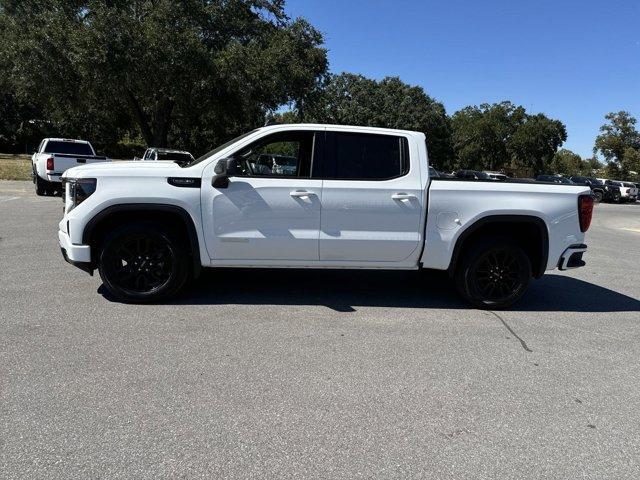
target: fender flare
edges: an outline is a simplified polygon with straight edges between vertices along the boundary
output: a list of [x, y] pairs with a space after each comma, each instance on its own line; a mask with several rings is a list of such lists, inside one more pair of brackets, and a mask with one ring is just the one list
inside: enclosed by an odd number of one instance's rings
[[182, 219], [187, 228], [187, 234], [192, 253], [193, 274], [196, 279], [199, 275], [202, 268], [200, 253], [199, 242], [195, 224], [191, 216], [184, 208], [174, 205], [168, 204], [146, 203], [127, 203], [112, 205], [102, 210], [92, 217], [85, 226], [82, 233], [82, 243], [86, 245], [90, 245], [92, 238], [93, 231], [98, 224], [103, 220], [113, 214], [123, 212], [143, 211], [164, 212], [176, 214]]
[[481, 228], [489, 224], [496, 223], [527, 223], [536, 225], [540, 233], [541, 243], [540, 247], [541, 254], [540, 265], [537, 271], [533, 271], [534, 278], [539, 278], [544, 274], [548, 262], [549, 248], [549, 233], [545, 222], [542, 218], [531, 215], [490, 215], [477, 220], [467, 228], [458, 236], [448, 268], [449, 274], [452, 275], [458, 262], [462, 252], [462, 246], [467, 239], [474, 233]]

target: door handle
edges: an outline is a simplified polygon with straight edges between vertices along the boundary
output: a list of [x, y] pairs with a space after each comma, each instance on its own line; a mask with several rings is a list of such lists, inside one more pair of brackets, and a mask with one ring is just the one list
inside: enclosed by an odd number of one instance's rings
[[409, 200], [414, 199], [417, 197], [416, 196], [412, 194], [400, 193], [396, 193], [391, 195], [392, 200]]
[[290, 192], [290, 196], [298, 198], [302, 198], [317, 195], [313, 192], [302, 190], [296, 190]]

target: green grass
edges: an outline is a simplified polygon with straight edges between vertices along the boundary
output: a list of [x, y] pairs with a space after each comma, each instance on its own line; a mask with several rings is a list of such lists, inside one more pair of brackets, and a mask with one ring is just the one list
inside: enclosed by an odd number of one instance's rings
[[29, 155], [22, 155], [0, 154], [0, 180], [31, 180], [30, 174], [31, 172], [31, 159]]

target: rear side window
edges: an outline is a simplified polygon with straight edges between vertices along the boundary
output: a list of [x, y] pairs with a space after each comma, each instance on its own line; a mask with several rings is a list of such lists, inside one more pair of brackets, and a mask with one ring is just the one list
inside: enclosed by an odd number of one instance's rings
[[44, 153], [57, 153], [61, 154], [84, 155], [94, 155], [89, 144], [83, 143], [70, 142], [56, 141], [48, 141], [45, 147]]
[[383, 180], [398, 177], [407, 173], [409, 169], [408, 152], [408, 143], [405, 137], [385, 135], [335, 132], [327, 132], [327, 168], [324, 174], [325, 178], [329, 178], [349, 180]]

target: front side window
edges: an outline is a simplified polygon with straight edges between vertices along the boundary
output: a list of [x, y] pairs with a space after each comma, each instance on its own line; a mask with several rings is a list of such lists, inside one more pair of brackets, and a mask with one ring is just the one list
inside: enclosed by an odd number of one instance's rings
[[239, 171], [238, 176], [294, 177], [309, 177], [310, 173], [311, 160], [313, 153], [314, 132], [295, 131], [270, 135], [255, 142], [234, 155]]
[[407, 173], [409, 169], [408, 154], [408, 141], [403, 137], [388, 135], [349, 133], [335, 132], [328, 135], [328, 156], [329, 160], [325, 174], [326, 178], [350, 180], [383, 180], [398, 177]]

